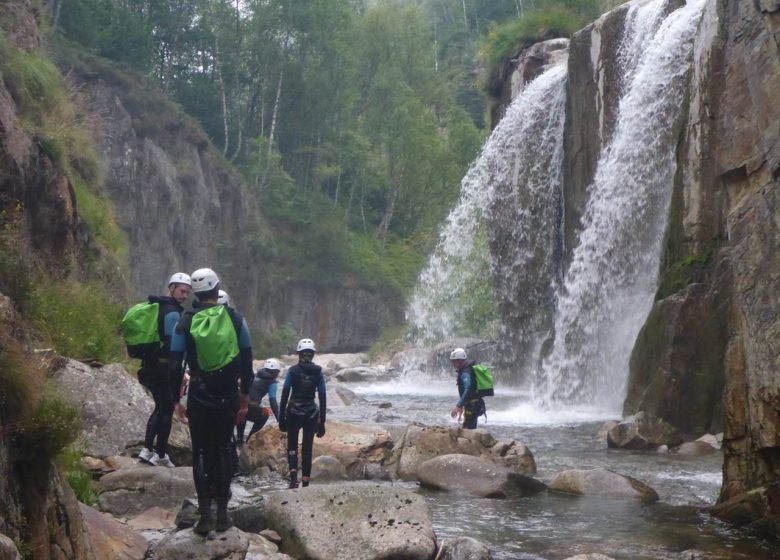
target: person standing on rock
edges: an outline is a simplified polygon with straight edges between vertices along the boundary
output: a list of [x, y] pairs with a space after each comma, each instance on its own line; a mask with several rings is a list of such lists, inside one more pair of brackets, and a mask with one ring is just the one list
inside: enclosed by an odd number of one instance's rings
[[[326, 390], [324, 376], [320, 367], [312, 362], [316, 349], [312, 339], [304, 338], [297, 343], [298, 363], [289, 369], [285, 378], [281, 400], [279, 423], [280, 430], [287, 433], [288, 462], [290, 474], [289, 488], [298, 488], [298, 443], [299, 431], [303, 432], [301, 451], [302, 486], [309, 486], [311, 469], [313, 440], [315, 434], [319, 437], [323, 437], [325, 433], [326, 409]], [[319, 409], [314, 401], [315, 392], [318, 396]]]
[[460, 399], [451, 411], [451, 417], [463, 418], [462, 428], [467, 429], [476, 429], [478, 417], [486, 413], [485, 401], [478, 394], [476, 377], [472, 367], [474, 362], [468, 361], [466, 351], [462, 348], [455, 348], [450, 355], [450, 361], [456, 372], [458, 390]]
[[[193, 476], [197, 493], [200, 518], [194, 529], [199, 535], [206, 535], [212, 530], [223, 532], [231, 526], [227, 512], [232, 474], [231, 465], [231, 438], [234, 426], [246, 417], [253, 374], [251, 341], [248, 327], [243, 317], [233, 309], [217, 303], [219, 278], [213, 270], [205, 268], [192, 273], [192, 289], [197, 299], [193, 306], [193, 311], [184, 313], [176, 328], [171, 345], [172, 357], [176, 365], [175, 383], [179, 384], [183, 376], [183, 362], [185, 355], [190, 369], [190, 378], [186, 411], [177, 399], [176, 412], [180, 419], [188, 418], [193, 450]], [[211, 509], [213, 497], [216, 497], [216, 523]]]
[[154, 401], [154, 408], [147, 422], [144, 445], [138, 456], [140, 461], [157, 466], [175, 467], [167, 454], [167, 445], [171, 430], [174, 408], [174, 395], [178, 393], [178, 385], [172, 385], [170, 370], [171, 366], [170, 355], [171, 340], [176, 326], [184, 309], [182, 305], [189, 296], [191, 288], [191, 278], [186, 274], [178, 271], [169, 278], [167, 296], [149, 296], [149, 302], [159, 304], [158, 324], [162, 343], [159, 350], [144, 357], [138, 375], [139, 382], [150, 392]]

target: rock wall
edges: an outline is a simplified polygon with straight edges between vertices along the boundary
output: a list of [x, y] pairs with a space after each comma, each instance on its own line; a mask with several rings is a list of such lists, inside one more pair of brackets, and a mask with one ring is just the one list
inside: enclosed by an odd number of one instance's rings
[[[686, 108], [686, 118], [677, 146], [678, 167], [674, 184], [655, 304], [637, 340], [632, 356], [624, 415], [642, 410], [663, 418], [690, 435], [724, 430], [724, 480], [717, 514], [743, 523], [780, 514], [780, 382], [777, 374], [780, 349], [780, 277], [778, 192], [780, 177], [780, 0], [714, 0], [706, 2], [694, 47], [694, 67]], [[565, 248], [572, 248], [598, 156], [613, 130], [621, 84], [615, 67], [616, 53], [625, 22], [626, 7], [617, 8], [571, 38], [569, 49], [568, 95], [565, 134], [563, 233]], [[666, 10], [680, 6], [679, 0], [669, 0]], [[564, 253], [563, 268], [571, 254]]]
[[134, 299], [164, 290], [168, 276], [175, 270], [189, 271], [206, 266], [216, 269], [235, 306], [246, 316], [251, 330], [268, 334], [288, 324], [301, 336], [313, 337], [323, 351], [364, 351], [377, 338], [382, 327], [399, 323], [403, 318], [403, 303], [398, 295], [381, 293], [365, 285], [323, 288], [316, 283], [291, 279], [283, 283], [264, 270], [263, 253], [274, 237], [264, 217], [258, 195], [250, 192], [237, 172], [212, 147], [202, 130], [141, 77], [125, 74], [97, 59], [76, 54], [60, 62], [87, 95], [100, 129], [99, 142], [106, 166], [106, 187], [115, 206], [120, 227], [128, 236], [130, 248], [130, 278]]
[[[780, 514], [780, 384], [777, 372], [780, 349], [780, 277], [778, 191], [780, 187], [780, 39], [780, 2], [774, 0], [750, 2], [722, 0], [707, 3], [695, 47], [695, 72], [687, 129], [678, 149], [679, 163], [657, 302], [635, 348], [627, 409], [657, 409], [680, 427], [696, 432], [724, 426], [724, 479], [720, 500], [728, 504], [717, 511], [725, 517], [746, 521]], [[690, 417], [668, 410], [684, 403]], [[638, 359], [656, 350], [655, 359]]]

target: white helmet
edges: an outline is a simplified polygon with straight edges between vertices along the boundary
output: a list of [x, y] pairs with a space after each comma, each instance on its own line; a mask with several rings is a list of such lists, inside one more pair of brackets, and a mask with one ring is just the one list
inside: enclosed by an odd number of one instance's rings
[[192, 273], [192, 288], [194, 293], [207, 292], [214, 289], [219, 283], [219, 278], [213, 270], [208, 268], [201, 268]]
[[172, 275], [169, 280], [168, 285], [169, 286], [173, 284], [185, 284], [189, 286], [192, 285], [190, 276], [185, 273], [181, 272], [177, 272]]
[[315, 344], [313, 340], [307, 338], [299, 339], [296, 352], [299, 353], [303, 351], [309, 351], [316, 352]]
[[228, 293], [223, 290], [219, 290], [218, 292], [218, 296], [217, 303], [219, 304], [230, 305], [230, 299]]
[[466, 351], [462, 348], [455, 348], [450, 354], [450, 360], [454, 360], [467, 359], [467, 355]]
[[279, 360], [271, 358], [265, 360], [263, 368], [270, 371], [282, 371], [283, 367]]

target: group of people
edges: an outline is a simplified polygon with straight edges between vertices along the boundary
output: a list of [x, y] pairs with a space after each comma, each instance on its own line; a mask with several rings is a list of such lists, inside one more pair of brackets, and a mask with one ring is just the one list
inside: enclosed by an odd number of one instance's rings
[[[302, 431], [300, 484], [308, 487], [311, 472], [313, 437], [325, 435], [326, 405], [326, 387], [321, 368], [312, 362], [317, 348], [310, 338], [301, 339], [297, 344], [298, 363], [289, 368], [285, 377], [280, 406], [276, 401], [276, 383], [283, 366], [277, 359], [268, 359], [257, 373], [253, 372], [251, 336], [245, 318], [230, 305], [229, 295], [220, 289], [220, 279], [212, 269], [202, 268], [189, 275], [178, 271], [169, 278], [167, 296], [149, 296], [149, 302], [159, 304], [158, 326], [160, 337], [159, 349], [143, 358], [138, 377], [154, 398], [154, 409], [147, 422], [144, 446], [138, 455], [141, 461], [157, 466], [174, 467], [166, 450], [174, 413], [181, 421], [189, 424], [192, 446], [193, 476], [198, 500], [199, 520], [194, 529], [198, 534], [205, 535], [214, 530], [221, 533], [231, 526], [227, 512], [233, 468], [233, 442], [242, 444], [247, 420], [253, 423], [248, 437], [263, 428], [270, 415], [260, 402], [268, 394], [271, 411], [277, 419], [280, 430], [287, 433], [288, 460], [291, 488], [298, 488], [298, 438]], [[184, 407], [180, 390], [186, 369], [190, 370]], [[191, 310], [185, 310], [184, 305], [191, 293], [195, 295]], [[216, 516], [211, 508], [216, 501]], [[234, 440], [234, 427], [239, 431]]]

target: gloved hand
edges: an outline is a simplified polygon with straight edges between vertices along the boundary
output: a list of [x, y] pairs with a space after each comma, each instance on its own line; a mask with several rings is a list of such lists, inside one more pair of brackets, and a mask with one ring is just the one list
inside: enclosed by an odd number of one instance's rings
[[280, 419], [278, 424], [281, 432], [286, 432], [287, 430], [287, 424], [285, 420], [284, 419]]
[[324, 423], [320, 424], [318, 424], [316, 432], [316, 437], [321, 438], [325, 435], [325, 431], [326, 432]]

